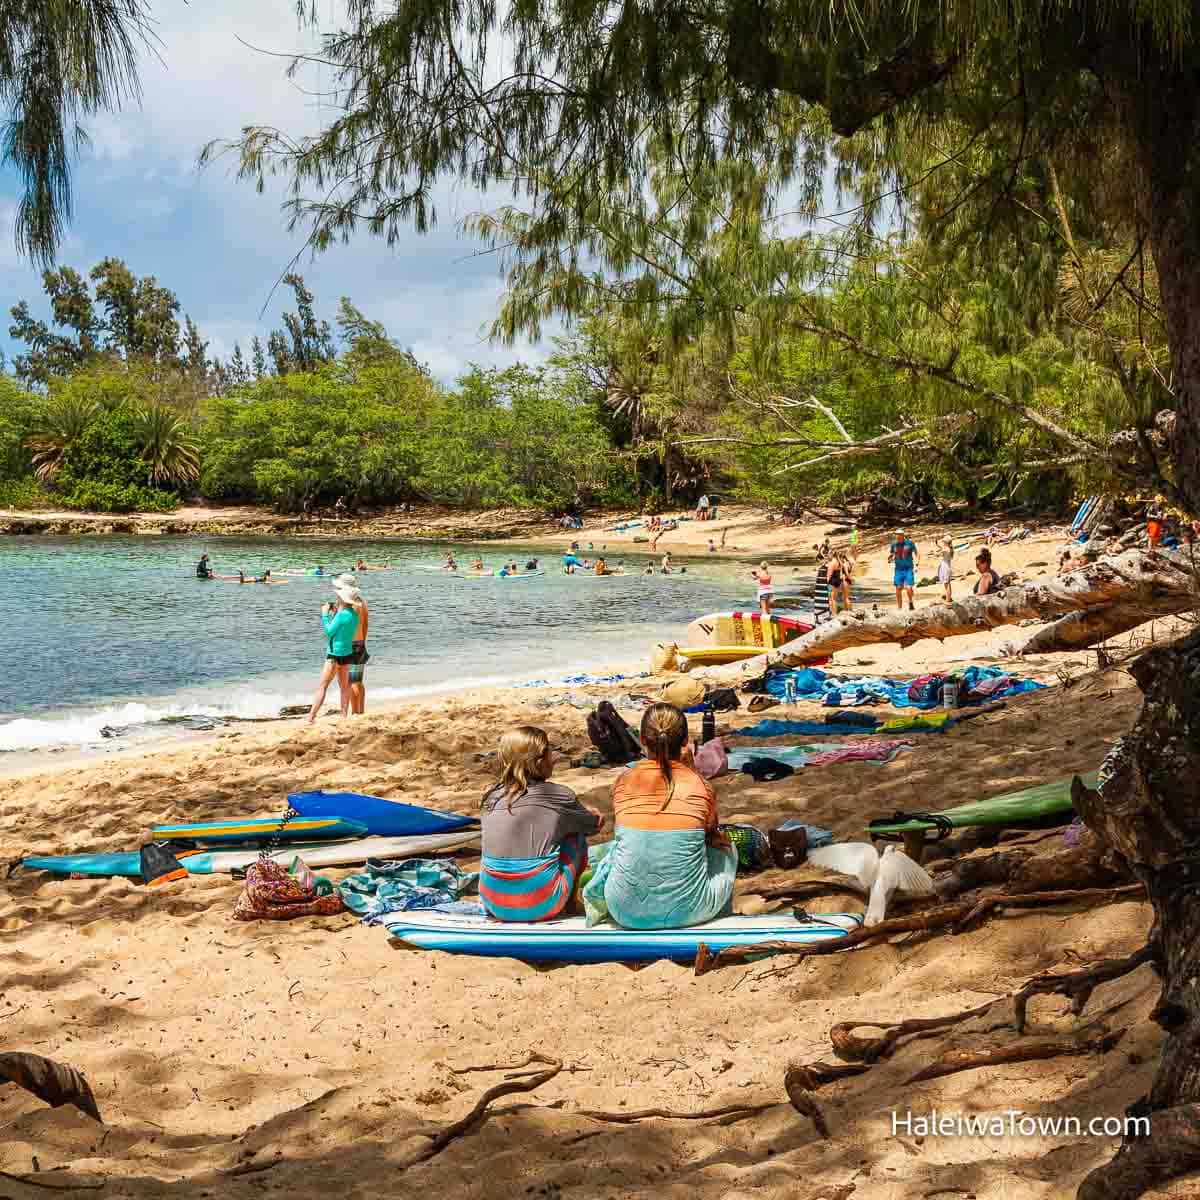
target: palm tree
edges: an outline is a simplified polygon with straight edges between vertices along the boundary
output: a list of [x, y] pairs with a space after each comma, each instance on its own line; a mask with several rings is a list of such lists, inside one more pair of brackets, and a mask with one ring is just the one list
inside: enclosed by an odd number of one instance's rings
[[157, 484], [187, 484], [197, 479], [200, 473], [198, 445], [188, 425], [174, 411], [162, 404], [148, 404], [135, 413], [135, 432], [141, 447], [141, 455], [147, 466], [150, 483]]
[[69, 449], [84, 431], [97, 413], [97, 404], [92, 400], [69, 393], [53, 397], [48, 403], [36, 428], [25, 443], [32, 453], [32, 461], [37, 478], [44, 483], [52, 480], [59, 470]]

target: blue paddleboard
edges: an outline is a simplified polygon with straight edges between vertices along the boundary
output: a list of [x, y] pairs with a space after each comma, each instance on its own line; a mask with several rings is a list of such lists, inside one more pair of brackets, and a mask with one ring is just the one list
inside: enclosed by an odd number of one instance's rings
[[333, 793], [318, 790], [288, 795], [288, 804], [304, 817], [317, 818], [335, 816], [362, 824], [367, 834], [375, 836], [404, 836], [443, 833], [476, 826], [478, 822], [476, 818], [441, 812], [382, 798], [352, 793]]
[[862, 923], [859, 915], [827, 914], [800, 920], [789, 914], [724, 917], [698, 926], [668, 930], [629, 930], [605, 922], [588, 928], [583, 916], [532, 923], [501, 922], [479, 913], [421, 910], [395, 914], [383, 921], [391, 936], [416, 947], [480, 956], [505, 957], [538, 962], [592, 963], [611, 962], [645, 962], [663, 959], [685, 962], [693, 961], [701, 942], [712, 951], [778, 940], [807, 942], [841, 938]]

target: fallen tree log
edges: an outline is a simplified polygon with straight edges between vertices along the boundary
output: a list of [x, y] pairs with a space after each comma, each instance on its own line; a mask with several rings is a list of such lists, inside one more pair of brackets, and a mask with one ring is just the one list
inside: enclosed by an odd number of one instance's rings
[[1031, 618], [1048, 619], [1066, 614], [1084, 614], [1102, 630], [1100, 613], [1116, 609], [1136, 611], [1137, 623], [1194, 609], [1198, 603], [1197, 578], [1190, 561], [1181, 554], [1135, 550], [1088, 564], [1066, 575], [1040, 579], [1024, 585], [1011, 586], [991, 596], [973, 596], [948, 604], [928, 605], [916, 610], [876, 612], [859, 607], [768, 653], [739, 664], [737, 672], [756, 675], [771, 666], [799, 666], [841, 650], [881, 643], [895, 643], [905, 647], [927, 638], [939, 639], [993, 629]]
[[[1039, 630], [1013, 648], [1016, 655], [1050, 653], [1082, 649], [1099, 644], [1154, 619], [1173, 614], [1165, 613], [1159, 608], [1136, 603], [1118, 603], [1105, 608], [1070, 614]], [[1178, 611], [1184, 611], [1193, 605], [1185, 605]]]

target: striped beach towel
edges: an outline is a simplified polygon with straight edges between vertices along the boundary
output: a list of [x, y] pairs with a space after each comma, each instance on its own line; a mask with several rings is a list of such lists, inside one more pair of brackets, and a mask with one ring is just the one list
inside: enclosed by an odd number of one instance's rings
[[501, 920], [529, 922], [550, 919], [560, 914], [569, 902], [577, 880], [587, 864], [587, 842], [576, 833], [565, 837], [557, 853], [522, 859], [511, 859], [483, 857], [479, 881], [479, 893], [487, 913]]

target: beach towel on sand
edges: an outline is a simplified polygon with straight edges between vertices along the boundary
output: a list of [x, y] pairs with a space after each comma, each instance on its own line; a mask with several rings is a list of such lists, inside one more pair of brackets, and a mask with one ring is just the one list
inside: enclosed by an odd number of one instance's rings
[[[875, 676], [839, 677], [811, 667], [797, 669], [779, 668], [768, 671], [760, 685], [765, 692], [781, 700], [785, 696], [786, 680], [794, 680], [796, 699], [816, 701], [826, 706], [851, 708], [873, 704], [890, 704], [897, 707], [935, 708], [942, 703], [942, 676], [927, 676], [917, 680], [904, 681]], [[1045, 685], [1010, 675], [999, 667], [970, 667], [962, 672], [959, 694], [960, 706], [967, 706], [1042, 689]], [[914, 683], [919, 685], [913, 695]]]
[[607, 919], [629, 929], [679, 928], [699, 924], [730, 913], [738, 862], [737, 854], [729, 849], [709, 847], [704, 829], [652, 830], [620, 828], [612, 841], [592, 848], [593, 876], [581, 891], [589, 927]]
[[479, 891], [486, 911], [497, 919], [523, 922], [547, 920], [560, 914], [569, 902], [580, 874], [588, 865], [588, 846], [585, 838], [571, 833], [563, 841], [557, 853], [521, 859], [483, 857], [479, 881]]
[[349, 876], [336, 886], [346, 907], [361, 916], [365, 924], [375, 924], [391, 913], [436, 907], [469, 894], [477, 887], [478, 873], [463, 872], [455, 863], [446, 860], [417, 858], [395, 861], [368, 860], [363, 871]]

